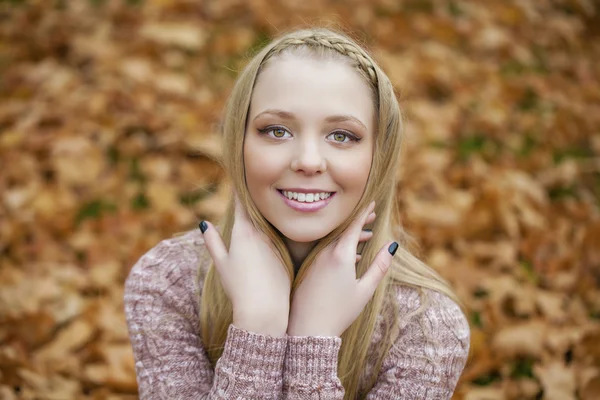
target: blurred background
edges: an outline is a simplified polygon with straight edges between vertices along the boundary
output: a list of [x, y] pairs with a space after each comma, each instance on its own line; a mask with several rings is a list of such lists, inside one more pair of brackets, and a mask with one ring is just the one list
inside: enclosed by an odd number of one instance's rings
[[369, 48], [395, 84], [406, 119], [405, 148], [398, 176], [398, 198], [405, 228], [418, 242], [417, 254], [451, 281], [467, 307], [472, 329], [471, 354], [454, 399], [600, 399], [600, 6], [593, 0], [492, 0], [488, 1], [410, 0], [343, 1], [290, 0], [0, 0], [0, 399], [137, 399], [134, 366], [123, 311], [123, 282], [135, 261], [160, 240], [196, 227], [201, 218], [216, 221], [223, 211], [229, 188], [217, 161], [221, 152], [217, 129], [224, 102], [240, 69], [272, 36], [299, 26], [317, 25], [345, 29]]

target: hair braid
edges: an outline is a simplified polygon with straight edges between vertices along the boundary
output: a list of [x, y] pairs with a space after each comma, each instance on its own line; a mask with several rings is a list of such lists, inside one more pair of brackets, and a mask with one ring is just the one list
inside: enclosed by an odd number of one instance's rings
[[375, 68], [373, 64], [360, 48], [358, 48], [342, 38], [313, 33], [313, 34], [304, 38], [289, 38], [283, 40], [273, 47], [263, 60], [263, 63], [287, 49], [293, 46], [326, 47], [333, 50], [356, 61], [360, 69], [365, 72], [375, 87], [377, 87], [377, 77]]

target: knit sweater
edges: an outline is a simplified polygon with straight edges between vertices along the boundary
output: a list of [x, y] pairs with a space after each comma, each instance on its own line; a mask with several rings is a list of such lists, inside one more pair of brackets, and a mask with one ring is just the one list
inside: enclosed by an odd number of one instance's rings
[[[342, 342], [341, 337], [273, 337], [243, 330], [233, 325], [229, 325], [222, 355], [213, 370], [199, 335], [199, 311], [197, 297], [202, 290], [202, 282], [197, 279], [198, 268], [208, 269], [211, 260], [200, 232], [195, 230], [182, 236], [162, 241], [147, 253], [133, 266], [125, 283], [125, 312], [134, 356], [139, 395], [143, 399], [344, 399], [344, 389], [337, 374], [338, 353]], [[400, 399], [447, 399], [451, 397], [467, 360], [470, 340], [469, 325], [459, 307], [449, 297], [429, 290], [430, 301], [424, 312], [410, 314], [420, 306], [420, 297], [417, 290], [400, 285], [397, 295], [400, 315], [379, 315], [368, 353], [372, 355], [382, 342], [382, 329], [395, 317], [401, 321], [399, 334], [383, 361], [375, 384], [365, 398], [369, 400]], [[369, 358], [359, 384], [364, 385], [376, 361]]]

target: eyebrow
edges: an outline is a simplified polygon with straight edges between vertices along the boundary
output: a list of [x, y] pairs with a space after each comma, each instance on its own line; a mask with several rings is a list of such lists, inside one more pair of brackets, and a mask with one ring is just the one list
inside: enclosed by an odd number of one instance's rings
[[[367, 127], [358, 119], [351, 115], [339, 114], [341, 115], [333, 115], [326, 118], [325, 119], [326, 122], [339, 122], [352, 121], [360, 125], [366, 131], [368, 131]], [[255, 116], [254, 120], [265, 114], [272, 114], [277, 116], [283, 119], [291, 120], [295, 120], [296, 118], [294, 114], [283, 110], [275, 109], [268, 109]]]

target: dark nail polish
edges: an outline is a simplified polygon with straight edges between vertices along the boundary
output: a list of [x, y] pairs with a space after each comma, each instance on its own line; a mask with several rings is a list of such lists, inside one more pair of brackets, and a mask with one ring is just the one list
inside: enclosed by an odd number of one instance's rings
[[201, 224], [200, 222], [199, 227], [202, 233], [206, 233], [205, 232], [208, 228], [208, 226], [206, 222], [205, 221], [201, 221]]
[[394, 256], [398, 248], [398, 244], [396, 241], [389, 246], [388, 250], [391, 255]]

